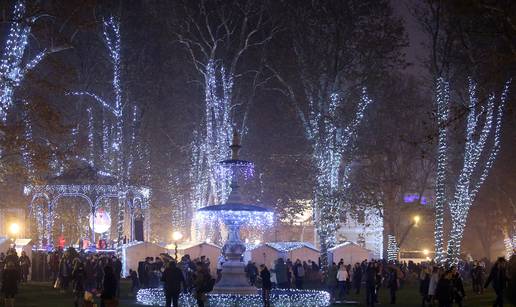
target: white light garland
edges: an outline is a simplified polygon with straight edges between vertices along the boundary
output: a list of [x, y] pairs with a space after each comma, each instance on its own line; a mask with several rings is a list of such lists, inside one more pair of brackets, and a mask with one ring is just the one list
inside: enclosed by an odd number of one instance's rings
[[[479, 190], [493, 165], [500, 148], [500, 141], [503, 112], [509, 89], [510, 81], [506, 82], [500, 98], [500, 102], [496, 108], [494, 94], [490, 95], [484, 112], [477, 113], [476, 109], [478, 103], [476, 83], [470, 78], [468, 91], [469, 95], [468, 113], [466, 123], [463, 163], [455, 185], [453, 198], [449, 203], [446, 199], [445, 187], [446, 183], [446, 164], [447, 149], [446, 128], [449, 109], [449, 84], [440, 77], [437, 81], [437, 97], [439, 136], [438, 161], [436, 184], [436, 226], [435, 230], [436, 250], [436, 261], [441, 264], [445, 262], [450, 265], [456, 265], [459, 260], [462, 239], [470, 207], [474, 201]], [[444, 220], [444, 208], [445, 202], [449, 204], [451, 219], [451, 228], [446, 255], [444, 251], [444, 232], [443, 228]], [[483, 114], [483, 125], [478, 124]], [[490, 138], [493, 139], [489, 147], [487, 146]]]
[[398, 257], [397, 257], [399, 250], [399, 249], [396, 238], [394, 235], [389, 234], [388, 237], [387, 257], [387, 260], [390, 261], [396, 261]]
[[444, 238], [444, 216], [446, 201], [446, 180], [447, 158], [447, 148], [448, 144], [447, 137], [447, 129], [449, 109], [449, 102], [450, 98], [449, 91], [449, 83], [442, 78], [438, 78], [436, 84], [437, 121], [439, 129], [438, 144], [437, 167], [437, 173], [435, 183], [435, 192], [436, 196], [435, 207], [435, 230], [434, 234], [435, 238], [435, 248], [436, 254], [435, 259], [437, 263], [441, 264], [445, 261]]
[[[124, 107], [121, 77], [121, 44], [120, 21], [113, 17], [103, 20], [103, 34], [104, 42], [112, 64], [113, 75], [112, 76], [112, 88], [114, 96], [112, 100], [105, 99], [96, 94], [85, 91], [79, 91], [70, 93], [71, 95], [86, 96], [93, 98], [105, 110], [115, 118], [110, 121], [103, 120], [102, 140], [103, 154], [103, 162], [107, 167], [118, 179], [119, 190], [128, 184], [132, 172], [135, 156], [132, 150], [139, 150], [143, 156], [146, 151], [135, 144], [136, 133], [135, 129], [137, 118], [137, 107], [133, 106], [131, 124], [126, 123], [126, 118], [124, 110], [129, 109]], [[124, 235], [124, 229], [126, 210], [126, 206], [123, 197], [119, 197], [118, 208], [117, 230], [118, 240], [121, 241]], [[125, 126], [132, 129], [128, 134], [124, 130]], [[125, 154], [129, 156], [127, 159], [123, 159]]]
[[285, 252], [289, 252], [298, 249], [306, 247], [317, 251], [317, 250], [312, 244], [305, 242], [270, 242], [272, 243], [267, 243], [265, 244], [279, 251]]
[[196, 218], [200, 225], [207, 225], [212, 224], [216, 221], [222, 222], [222, 221], [230, 219], [239, 221], [242, 226], [247, 227], [251, 227], [259, 229], [266, 229], [272, 226], [274, 221], [274, 217], [273, 212], [267, 211], [249, 211], [241, 210], [243, 211], [231, 210], [222, 210], [218, 211], [198, 211], [196, 214]]
[[508, 261], [514, 253], [514, 249], [512, 240], [509, 238], [505, 238], [504, 241], [505, 253], [505, 257]]
[[14, 90], [20, 85], [28, 71], [32, 69], [45, 57], [46, 51], [40, 52], [31, 60], [24, 64], [23, 58], [28, 44], [28, 40], [31, 30], [31, 24], [34, 20], [26, 18], [26, 6], [24, 0], [19, 0], [15, 2], [11, 18], [12, 20], [9, 30], [0, 62], [0, 120], [5, 121], [8, 110], [13, 103]]
[[[330, 295], [327, 291], [307, 290], [285, 289], [273, 289], [270, 294], [271, 306], [280, 307], [303, 307], [307, 306], [314, 307], [321, 307], [330, 306]], [[214, 294], [210, 293], [207, 294], [208, 302], [209, 306], [218, 307], [238, 306], [255, 307], [262, 307], [263, 303], [261, 295], [257, 288], [257, 294], [251, 295]], [[137, 302], [144, 305], [153, 306], [165, 306], [165, 299], [163, 289], [159, 288], [150, 288], [146, 289], [140, 289], [137, 294]], [[195, 298], [189, 294], [181, 293], [179, 302], [181, 306], [197, 306]]]
[[362, 120], [366, 109], [372, 102], [364, 87], [354, 117], [346, 127], [340, 128], [337, 120], [333, 118], [344, 99], [336, 93], [331, 94], [329, 101], [319, 101], [309, 100], [309, 109], [305, 126], [306, 137], [311, 141], [313, 152], [312, 156], [316, 169], [316, 183], [314, 191], [314, 212], [316, 219], [317, 232], [319, 236], [321, 248], [321, 261], [324, 267], [327, 263], [327, 250], [335, 245], [337, 241], [336, 236], [339, 227], [341, 214], [343, 206], [342, 199], [339, 195], [350, 187], [349, 176], [351, 169], [349, 164], [343, 165], [343, 155], [353, 147], [358, 127]]

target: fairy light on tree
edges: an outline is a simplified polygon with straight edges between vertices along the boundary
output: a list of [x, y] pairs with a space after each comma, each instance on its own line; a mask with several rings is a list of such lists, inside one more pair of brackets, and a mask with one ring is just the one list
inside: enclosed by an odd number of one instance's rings
[[[120, 22], [115, 17], [111, 17], [103, 21], [103, 32], [104, 42], [112, 64], [113, 75], [112, 76], [112, 88], [114, 96], [111, 101], [105, 99], [93, 93], [85, 91], [73, 92], [72, 95], [87, 96], [92, 98], [106, 111], [114, 118], [112, 127], [108, 121], [103, 121], [103, 149], [112, 167], [111, 171], [116, 174], [118, 180], [118, 184], [122, 187], [128, 184], [128, 179], [124, 170], [122, 145], [124, 141], [124, 135], [123, 131], [124, 125], [124, 110], [122, 102], [121, 71], [121, 45]], [[117, 230], [119, 243], [124, 235], [124, 228], [125, 206], [123, 198], [118, 198], [118, 213]]]
[[[194, 211], [209, 204], [223, 203], [229, 195], [230, 176], [223, 169], [218, 166], [218, 162], [224, 160], [230, 153], [227, 145], [230, 141], [233, 128], [238, 125], [235, 113], [240, 104], [245, 104], [245, 99], [238, 99], [239, 104], [236, 104], [235, 82], [247, 74], [242, 73], [239, 64], [246, 56], [250, 49], [263, 48], [270, 40], [277, 29], [271, 27], [264, 5], [256, 4], [251, 1], [227, 1], [223, 5], [206, 3], [185, 3], [180, 14], [185, 14], [191, 18], [179, 18], [180, 22], [176, 27], [176, 35], [180, 43], [184, 46], [190, 57], [193, 65], [199, 74], [204, 93], [201, 129], [195, 132], [192, 144], [192, 158], [190, 178], [192, 182], [192, 206]], [[241, 127], [240, 131], [245, 131], [245, 127]], [[240, 114], [245, 118], [247, 114]]]
[[26, 8], [25, 1], [18, 0], [15, 4], [12, 13], [12, 20], [6, 40], [2, 57], [0, 63], [0, 119], [5, 121], [8, 109], [12, 106], [13, 102], [14, 91], [22, 82], [27, 72], [34, 68], [43, 58], [47, 54], [45, 50], [37, 54], [32, 60], [24, 61], [24, 57], [28, 44], [28, 37], [31, 31], [31, 24], [35, 21], [35, 17], [31, 18], [26, 18]]
[[26, 9], [26, 5], [24, 0], [18, 0], [14, 3], [10, 25], [0, 61], [0, 120], [5, 121], [9, 108], [14, 104], [14, 99], [15, 89], [19, 87], [26, 76], [33, 69], [44, 59], [46, 55], [64, 50], [70, 48], [65, 46], [53, 47], [49, 49], [44, 49], [28, 60], [26, 55], [29, 44], [29, 37], [31, 34], [31, 26], [42, 16], [38, 15], [32, 15], [27, 18]]
[[441, 263], [445, 260], [444, 239], [444, 216], [446, 201], [446, 190], [445, 192], [446, 182], [447, 154], [447, 148], [448, 144], [447, 139], [447, 129], [450, 97], [449, 92], [449, 84], [442, 78], [438, 78], [436, 84], [437, 119], [439, 128], [438, 141], [437, 172], [435, 184], [435, 195], [436, 193], [435, 208], [435, 259], [437, 263]]
[[88, 117], [87, 128], [87, 134], [88, 148], [89, 152], [87, 154], [88, 158], [87, 159], [89, 163], [93, 166], [95, 166], [95, 137], [94, 116], [93, 112], [92, 107], [88, 107], [87, 110]]
[[305, 127], [306, 134], [312, 145], [313, 152], [312, 156], [316, 167], [316, 184], [314, 189], [317, 220], [317, 228], [321, 246], [321, 255], [326, 254], [326, 250], [334, 246], [337, 242], [336, 236], [343, 205], [340, 193], [346, 190], [350, 184], [349, 179], [350, 165], [345, 165], [342, 172], [342, 163], [345, 152], [350, 152], [356, 137], [357, 128], [364, 116], [365, 109], [371, 102], [364, 87], [354, 118], [350, 124], [344, 128], [337, 127], [337, 120], [332, 118], [344, 100], [336, 94], [332, 94], [326, 106], [324, 101], [319, 101], [319, 106], [323, 105], [323, 108], [316, 106], [313, 101], [310, 101]]
[[[477, 83], [470, 78], [468, 89], [469, 96], [465, 132], [465, 140], [462, 158], [462, 164], [454, 185], [453, 198], [448, 201], [444, 188], [446, 184], [447, 151], [448, 143], [446, 133], [449, 110], [449, 84], [440, 77], [437, 82], [437, 117], [439, 129], [438, 157], [436, 185], [436, 223], [435, 227], [436, 259], [439, 263], [445, 263], [453, 265], [458, 263], [460, 255], [462, 239], [469, 211], [479, 191], [495, 161], [500, 148], [500, 139], [502, 127], [503, 111], [507, 98], [510, 82], [506, 82], [498, 103], [494, 94], [489, 95], [485, 108], [481, 111], [477, 112], [479, 101], [477, 95]], [[451, 229], [445, 254], [444, 249], [444, 232], [443, 228], [445, 203], [449, 206], [451, 218]]]
[[387, 257], [387, 260], [390, 261], [396, 261], [399, 250], [398, 244], [394, 235], [388, 235]]

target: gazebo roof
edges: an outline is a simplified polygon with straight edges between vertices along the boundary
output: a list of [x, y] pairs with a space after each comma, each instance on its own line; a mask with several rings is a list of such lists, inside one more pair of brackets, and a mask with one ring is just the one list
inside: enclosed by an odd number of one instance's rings
[[117, 178], [107, 173], [98, 170], [86, 161], [80, 160], [74, 160], [69, 163], [69, 167], [62, 173], [56, 176], [50, 177], [47, 182], [48, 185], [73, 184], [78, 184], [85, 185], [89, 184], [96, 185], [115, 185], [117, 182]]

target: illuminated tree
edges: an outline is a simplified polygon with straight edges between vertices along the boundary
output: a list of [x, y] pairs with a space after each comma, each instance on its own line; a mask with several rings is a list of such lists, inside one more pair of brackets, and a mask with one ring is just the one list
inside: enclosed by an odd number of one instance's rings
[[[191, 146], [192, 150], [191, 172], [190, 177], [192, 181], [192, 200], [193, 210], [211, 204], [225, 202], [229, 192], [229, 176], [218, 166], [218, 162], [227, 159], [230, 155], [229, 146], [233, 129], [238, 126], [245, 133], [245, 124], [237, 124], [236, 114], [241, 110], [242, 122], [245, 121], [251, 94], [247, 98], [243, 95], [237, 99], [236, 83], [247, 75], [253, 75], [256, 82], [261, 70], [243, 69], [240, 62], [250, 59], [246, 55], [251, 51], [260, 51], [271, 39], [276, 30], [267, 16], [265, 3], [256, 4], [252, 1], [201, 1], [185, 3], [178, 9], [176, 33], [178, 40], [185, 48], [197, 72], [201, 78], [200, 82], [203, 90], [202, 121], [201, 128], [195, 132]], [[258, 85], [254, 82], [252, 92]]]
[[25, 0], [17, 0], [14, 5], [12, 12], [11, 21], [6, 40], [3, 47], [3, 52], [0, 58], [0, 120], [5, 121], [9, 108], [14, 104], [14, 99], [15, 89], [19, 87], [27, 74], [39, 64], [48, 54], [61, 51], [68, 48], [64, 46], [43, 49], [30, 59], [27, 59], [27, 53], [32, 25], [42, 16], [36, 15], [27, 16]]
[[[121, 187], [129, 185], [134, 173], [135, 164], [138, 160], [143, 167], [138, 181], [143, 184], [148, 183], [147, 175], [149, 170], [149, 153], [138, 134], [137, 129], [139, 118], [138, 109], [134, 104], [132, 108], [124, 102], [121, 75], [121, 44], [120, 23], [114, 16], [103, 21], [103, 32], [104, 42], [111, 61], [113, 72], [111, 83], [114, 97], [110, 100], [102, 98], [96, 94], [86, 91], [73, 92], [72, 95], [92, 97], [99, 104], [102, 109], [103, 116], [101, 126], [101, 150], [100, 157], [103, 170], [115, 175]], [[95, 139], [93, 110], [88, 108], [88, 119], [87, 128], [88, 150], [86, 156], [90, 163], [94, 163], [95, 149]], [[124, 218], [126, 214], [126, 204], [119, 197], [117, 233], [119, 241], [124, 237]]]
[[437, 81], [436, 95], [437, 111], [437, 123], [439, 128], [438, 139], [437, 172], [435, 182], [435, 193], [436, 197], [435, 202], [435, 248], [436, 262], [441, 263], [445, 260], [444, 245], [444, 218], [446, 202], [446, 190], [445, 192], [446, 182], [447, 156], [447, 123], [448, 119], [450, 94], [449, 93], [449, 84], [444, 79], [440, 78]]
[[[297, 73], [293, 78], [290, 71], [280, 72], [274, 67], [269, 66], [282, 86], [278, 90], [289, 98], [303, 126], [312, 151], [312, 162], [315, 167], [314, 206], [314, 222], [316, 226], [321, 248], [321, 260], [323, 267], [327, 267], [327, 252], [336, 242], [337, 231], [340, 226], [342, 213], [346, 213], [346, 193], [350, 186], [351, 164], [354, 158], [358, 129], [364, 117], [365, 111], [372, 101], [365, 86], [368, 80], [379, 78], [382, 71], [398, 62], [397, 49], [403, 45], [402, 26], [392, 15], [391, 8], [386, 1], [376, 1], [369, 3], [361, 1], [299, 1], [292, 5], [286, 4], [288, 30], [285, 39], [290, 40]], [[371, 40], [383, 50], [388, 50], [380, 56], [373, 56], [369, 51]]]
[[463, 164], [456, 183], [454, 197], [449, 203], [452, 222], [452, 226], [448, 246], [447, 257], [449, 263], [457, 264], [460, 254], [460, 248], [469, 210], [495, 161], [500, 148], [501, 134], [503, 114], [503, 110], [506, 103], [510, 82], [506, 83], [499, 99], [499, 104], [495, 103], [496, 98], [493, 93], [488, 97], [485, 109], [484, 122], [481, 126], [479, 117], [482, 112], [477, 112], [478, 104], [477, 84], [470, 79], [469, 90], [469, 100], [466, 130], [466, 141], [464, 145], [464, 151]]
[[4, 47], [3, 55], [0, 61], [0, 116], [1, 120], [5, 121], [8, 109], [12, 106], [13, 102], [14, 91], [22, 82], [27, 72], [34, 68], [43, 58], [47, 54], [46, 50], [39, 53], [32, 59], [28, 61], [24, 60], [26, 50], [28, 43], [28, 37], [31, 31], [31, 24], [37, 19], [34, 17], [26, 18], [26, 8], [25, 1], [20, 0], [15, 3], [12, 14], [12, 20], [11, 24]]

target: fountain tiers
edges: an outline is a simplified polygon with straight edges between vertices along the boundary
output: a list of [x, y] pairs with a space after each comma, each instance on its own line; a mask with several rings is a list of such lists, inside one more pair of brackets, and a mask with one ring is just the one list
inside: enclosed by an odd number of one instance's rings
[[232, 169], [231, 190], [227, 202], [223, 204], [209, 206], [199, 209], [198, 212], [208, 214], [214, 214], [218, 216], [226, 226], [228, 230], [228, 238], [224, 245], [222, 250], [226, 260], [222, 267], [222, 275], [220, 280], [214, 287], [212, 293], [217, 294], [221, 294], [244, 295], [257, 293], [257, 288], [249, 284], [245, 272], [245, 265], [241, 260], [242, 256], [245, 251], [245, 246], [240, 237], [240, 228], [250, 223], [254, 217], [254, 214], [259, 215], [265, 213], [273, 214], [270, 210], [259, 206], [242, 203], [242, 197], [240, 195], [236, 168], [247, 167], [252, 165], [250, 161], [240, 160], [238, 156], [240, 148], [238, 133], [234, 132], [232, 145], [230, 146], [232, 153], [231, 159], [227, 160], [221, 161], [221, 165]]

